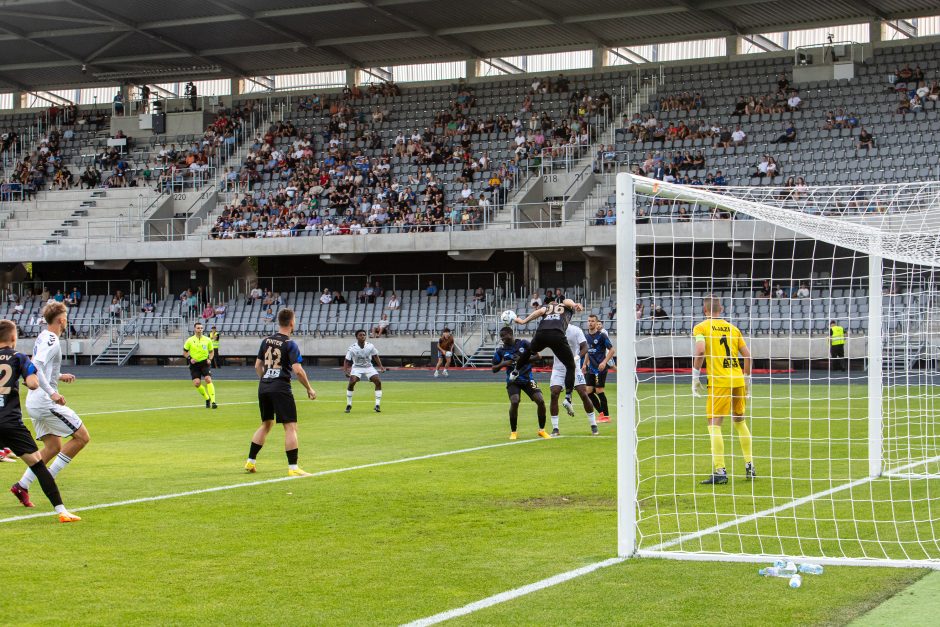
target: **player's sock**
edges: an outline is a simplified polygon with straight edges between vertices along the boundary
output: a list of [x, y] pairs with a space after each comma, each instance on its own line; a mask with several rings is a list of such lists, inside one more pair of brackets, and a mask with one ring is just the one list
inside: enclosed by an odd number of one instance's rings
[[56, 509], [56, 511], [61, 513], [59, 508], [62, 507], [62, 511], [64, 511], [63, 503], [55, 480], [44, 463], [40, 461], [29, 467], [39, 482], [42, 490], [51, 503]]
[[263, 446], [262, 444], [258, 444], [252, 441], [250, 445], [250, 449], [249, 454], [247, 461], [250, 463], [254, 464], [259, 453]]
[[596, 416], [595, 412], [591, 412], [587, 414], [588, 419], [591, 426], [596, 426]]
[[206, 388], [208, 395], [210, 401], [214, 403], [216, 401], [216, 397], [215, 392], [214, 383], [207, 383]]
[[299, 448], [294, 448], [296, 449], [287, 450], [286, 453], [287, 458], [290, 471], [291, 470], [298, 470], [298, 454]]
[[352, 404], [353, 395], [353, 391], [347, 390], [346, 395], [347, 402], [347, 406], [351, 406]]
[[51, 466], [49, 466], [49, 471], [52, 476], [55, 477], [72, 461], [72, 459], [60, 452], [56, 457]]
[[20, 480], [18, 481], [18, 485], [24, 489], [28, 490], [32, 483], [36, 478], [36, 476], [30, 467], [24, 472]]
[[375, 390], [375, 404], [376, 406], [380, 406], [382, 397], [382, 392], [381, 390], [377, 390], [376, 392]]
[[601, 413], [609, 416], [608, 402], [605, 392], [598, 392], [597, 396], [600, 402], [600, 408]]
[[208, 393], [206, 389], [205, 384], [202, 384], [196, 388], [201, 397], [205, 400], [209, 400], [209, 398]]
[[724, 444], [720, 426], [716, 425], [709, 425], [708, 429], [710, 436], [712, 459], [713, 457], [713, 466], [716, 470], [725, 467], [724, 452]]
[[752, 461], [752, 437], [746, 422], [745, 420], [732, 422], [739, 440], [745, 462], [750, 464]]
[[589, 395], [589, 399], [590, 399], [596, 411], [600, 412], [602, 408], [601, 404], [596, 392], [591, 392]]
[[559, 416], [555, 415], [551, 416], [551, 421], [553, 429], [558, 429], [559, 427]]

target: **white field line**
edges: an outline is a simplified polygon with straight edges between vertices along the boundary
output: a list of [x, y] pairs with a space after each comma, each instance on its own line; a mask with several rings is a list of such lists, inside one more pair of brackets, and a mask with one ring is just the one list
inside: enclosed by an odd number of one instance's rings
[[[278, 483], [306, 478], [281, 476], [276, 478], [225, 485], [174, 493], [165, 494], [74, 508], [69, 511], [78, 512], [117, 507], [172, 499], [255, 486]], [[543, 438], [533, 438], [428, 454], [386, 461], [376, 462], [341, 468], [331, 469], [310, 473], [309, 477], [319, 477], [385, 466], [394, 465], [486, 450], [534, 442], [543, 441]], [[14, 522], [53, 515], [55, 512], [41, 512], [0, 519], [0, 524]], [[565, 439], [577, 438], [596, 439], [609, 436], [571, 435], [560, 438]]]
[[[462, 616], [554, 586], [595, 571], [624, 562], [628, 557], [612, 558], [569, 571], [514, 589], [491, 596], [469, 604], [408, 623], [401, 627], [426, 627]], [[692, 533], [677, 538], [638, 552], [638, 556], [656, 557], [658, 552], [686, 541], [696, 539], [770, 515], [800, 506], [817, 499], [872, 482], [879, 477], [866, 477], [848, 483], [802, 497], [776, 507], [770, 508]], [[912, 463], [895, 469], [891, 474], [901, 473], [914, 467], [940, 460], [940, 455], [936, 457]], [[690, 559], [696, 559], [696, 553], [682, 554], [663, 552], [662, 556], [681, 560], [682, 555], [688, 555]], [[858, 560], [858, 565], [867, 565], [864, 561]]]

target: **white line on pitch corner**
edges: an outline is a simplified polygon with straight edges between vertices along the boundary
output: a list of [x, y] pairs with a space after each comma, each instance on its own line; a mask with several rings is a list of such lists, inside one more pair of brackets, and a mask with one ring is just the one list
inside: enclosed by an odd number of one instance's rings
[[[615, 557], [569, 571], [514, 589], [497, 594], [466, 605], [407, 623], [401, 627], [426, 627], [459, 617], [554, 586], [604, 568], [622, 563], [629, 558]], [[696, 539], [770, 515], [798, 507], [814, 500], [869, 483], [879, 478], [869, 476], [797, 499], [782, 505], [770, 508], [692, 533], [680, 537], [654, 546], [641, 552], [644, 556], [655, 557], [655, 553], [689, 540]], [[940, 460], [940, 455], [932, 458], [910, 463], [881, 475], [891, 477], [915, 467]]]
[[[271, 484], [301, 479], [306, 477], [283, 477], [239, 483], [167, 494], [93, 505], [75, 508], [69, 511], [77, 512], [117, 507], [184, 497], [231, 490], [247, 487]], [[394, 465], [492, 449], [534, 442], [543, 441], [543, 437], [522, 440], [512, 441], [410, 457], [387, 461], [375, 462], [348, 467], [325, 470], [311, 473], [309, 477], [319, 477], [385, 466]], [[7, 523], [53, 515], [55, 512], [43, 512], [0, 519], [0, 523]]]

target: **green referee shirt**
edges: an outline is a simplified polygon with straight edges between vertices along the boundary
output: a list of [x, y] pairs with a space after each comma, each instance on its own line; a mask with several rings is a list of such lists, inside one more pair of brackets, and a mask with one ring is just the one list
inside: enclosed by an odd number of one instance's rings
[[207, 360], [212, 349], [212, 341], [208, 336], [204, 335], [200, 337], [194, 335], [188, 338], [184, 346], [184, 350], [189, 352], [190, 357], [195, 361], [199, 362]]

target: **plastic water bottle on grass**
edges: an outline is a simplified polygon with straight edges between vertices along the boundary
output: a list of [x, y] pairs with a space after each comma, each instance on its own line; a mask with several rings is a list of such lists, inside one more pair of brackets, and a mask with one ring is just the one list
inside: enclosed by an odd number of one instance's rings
[[809, 563], [799, 564], [798, 570], [800, 573], [818, 575], [822, 574], [824, 569], [823, 566]]
[[774, 567], [779, 569], [782, 572], [788, 575], [792, 575], [797, 573], [798, 571], [797, 567], [795, 563], [791, 561], [778, 560], [774, 562]]
[[787, 578], [791, 577], [793, 573], [786, 572], [782, 569], [775, 566], [759, 569], [759, 575], [765, 577], [776, 577]]
[[794, 574], [789, 580], [789, 587], [792, 589], [796, 589], [801, 587], [802, 583], [802, 578], [800, 574]]

